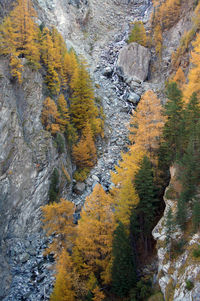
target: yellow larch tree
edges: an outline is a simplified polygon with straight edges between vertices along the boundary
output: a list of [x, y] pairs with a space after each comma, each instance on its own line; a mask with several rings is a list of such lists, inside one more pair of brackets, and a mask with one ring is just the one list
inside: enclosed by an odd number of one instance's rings
[[178, 69], [175, 74], [172, 81], [176, 82], [180, 90], [182, 88], [186, 81], [186, 79], [182, 68], [181, 67], [180, 65]]
[[130, 121], [130, 134], [129, 139], [132, 144], [127, 153], [122, 154], [122, 159], [115, 168], [117, 172], [112, 172], [111, 175], [112, 181], [115, 185], [111, 191], [114, 199], [116, 220], [122, 222], [128, 230], [129, 227], [131, 211], [138, 203], [139, 199], [135, 189], [134, 182], [135, 176], [139, 169], [140, 163], [145, 155], [149, 155], [156, 165], [156, 152], [159, 145], [159, 141], [164, 123], [163, 118], [161, 114], [162, 108], [160, 101], [152, 90], [148, 90], [142, 97], [136, 111]]
[[196, 39], [193, 43], [193, 45], [194, 49], [191, 54], [191, 60], [192, 66], [189, 72], [188, 77], [188, 83], [185, 87], [183, 91], [184, 99], [187, 104], [189, 100], [192, 94], [192, 93], [196, 92], [198, 98], [200, 95], [200, 52], [200, 34], [198, 34]]
[[72, 154], [78, 168], [80, 168], [80, 169], [89, 167], [89, 168], [93, 167], [96, 162], [97, 158], [96, 151], [96, 147], [94, 142], [93, 135], [91, 128], [91, 125], [87, 122], [82, 132], [82, 135], [80, 140], [77, 145], [76, 144], [73, 148]]
[[153, 161], [156, 156], [156, 151], [158, 147], [163, 126], [164, 126], [164, 118], [162, 114], [162, 106], [160, 101], [152, 90], [148, 90], [143, 94], [139, 103], [136, 110], [133, 115], [130, 122], [130, 133], [129, 138], [132, 143], [135, 143], [135, 147], [140, 149], [144, 149]]
[[122, 159], [115, 167], [116, 171], [111, 173], [112, 182], [115, 186], [111, 189], [111, 195], [113, 196], [115, 207], [115, 215], [116, 221], [120, 221], [124, 224], [127, 229], [129, 228], [130, 219], [132, 208], [137, 205], [139, 200], [134, 185], [134, 181], [135, 175], [139, 169], [139, 164], [143, 157], [145, 153], [144, 149], [140, 149], [134, 145], [131, 145], [127, 153], [122, 154]]
[[59, 33], [55, 27], [53, 27], [51, 33], [53, 44], [54, 49], [56, 54], [54, 60], [55, 67], [61, 78], [63, 77], [63, 71], [64, 59], [65, 55], [67, 52], [67, 50], [65, 42], [61, 34]]
[[10, 56], [11, 74], [15, 77], [21, 82], [21, 74], [23, 69], [21, 64], [20, 57], [24, 57], [28, 60], [32, 67], [36, 68], [40, 67], [39, 60], [40, 62], [40, 57], [38, 35], [38, 27], [36, 23], [35, 24], [36, 13], [32, 5], [31, 0], [18, 0], [14, 8], [11, 12], [9, 16], [5, 18], [3, 23], [0, 28], [0, 43], [1, 41], [0, 52], [1, 54], [5, 54]]
[[112, 199], [104, 190], [100, 184], [97, 184], [94, 189], [91, 195], [87, 197], [81, 214], [81, 218], [77, 227], [77, 236], [76, 243], [74, 255], [80, 274], [84, 277], [89, 280], [89, 276], [92, 272], [97, 279], [106, 284], [107, 284], [111, 281], [110, 277], [112, 244], [112, 237], [115, 226], [114, 219], [114, 214], [113, 210]]
[[101, 289], [97, 286], [93, 289], [92, 293], [94, 294], [94, 295], [92, 299], [94, 301], [101, 301], [105, 299], [105, 296]]
[[78, 60], [74, 51], [72, 50], [67, 52], [66, 52], [64, 56], [63, 71], [63, 80], [65, 85], [67, 84], [69, 85], [71, 89], [73, 89], [74, 79], [75, 78], [76, 78], [78, 70]]
[[154, 29], [154, 33], [153, 37], [155, 45], [155, 49], [158, 56], [159, 55], [160, 60], [162, 56], [162, 49], [163, 45], [162, 47], [163, 39], [161, 25], [158, 23], [157, 23]]
[[46, 69], [46, 82], [52, 94], [56, 95], [59, 94], [60, 88], [60, 81], [58, 73], [56, 69], [56, 50], [54, 46], [50, 30], [48, 28], [44, 28], [43, 31], [41, 39], [41, 54], [42, 60]]
[[74, 242], [76, 234], [76, 228], [73, 222], [73, 216], [75, 209], [74, 204], [71, 202], [61, 198], [59, 203], [54, 202], [54, 203], [41, 207], [43, 214], [43, 218], [44, 228], [46, 231], [47, 235], [55, 234], [52, 242], [46, 252], [47, 254], [52, 252], [56, 255], [60, 255], [63, 249], [66, 250], [71, 247]]
[[58, 106], [59, 116], [60, 114], [59, 119], [59, 123], [61, 132], [65, 132], [65, 129], [66, 131], [68, 125], [69, 125], [70, 120], [69, 113], [67, 105], [67, 103], [63, 94], [60, 94], [59, 98], [58, 99]]
[[75, 299], [75, 293], [73, 285], [73, 277], [74, 273], [73, 264], [71, 259], [68, 253], [65, 249], [63, 249], [56, 264], [56, 279], [53, 291], [50, 297], [50, 301], [74, 301]]
[[84, 62], [80, 62], [77, 72], [74, 73], [72, 84], [71, 86], [73, 90], [70, 109], [70, 113], [72, 121], [75, 126], [78, 130], [82, 130], [87, 122], [89, 122], [91, 126], [93, 133], [96, 134], [98, 130], [97, 129], [97, 122], [96, 122], [98, 115], [98, 110], [94, 102], [94, 92], [89, 74], [87, 70]]
[[57, 107], [54, 101], [49, 97], [47, 97], [44, 101], [43, 105], [43, 109], [41, 115], [41, 120], [46, 130], [51, 132], [51, 134], [54, 134], [61, 131], [60, 124], [62, 127], [62, 123], [60, 120], [60, 115], [57, 109]]

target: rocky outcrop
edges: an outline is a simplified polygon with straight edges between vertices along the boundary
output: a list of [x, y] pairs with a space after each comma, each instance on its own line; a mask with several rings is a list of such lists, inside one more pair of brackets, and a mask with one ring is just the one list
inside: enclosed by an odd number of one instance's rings
[[[43, 80], [41, 75], [37, 72], [30, 69], [26, 65], [26, 60], [23, 61], [25, 71], [24, 72], [23, 84], [20, 86], [11, 79], [8, 66], [7, 60], [1, 59], [0, 64], [0, 150], [0, 210], [1, 214], [0, 229], [0, 280], [1, 284], [0, 289], [0, 298], [4, 297], [6, 291], [9, 287], [11, 282], [15, 281], [15, 273], [17, 275], [16, 264], [20, 270], [20, 264], [27, 262], [30, 264], [29, 259], [34, 255], [23, 249], [21, 255], [13, 252], [16, 247], [16, 241], [20, 244], [30, 244], [29, 238], [25, 238], [30, 234], [41, 235], [41, 217], [40, 206], [47, 202], [51, 174], [55, 166], [58, 166], [61, 171], [63, 166], [71, 173], [70, 161], [67, 152], [59, 156], [57, 151], [53, 144], [50, 133], [44, 130], [40, 120], [41, 111], [44, 98], [43, 91]], [[65, 180], [61, 193], [66, 195], [70, 189]], [[42, 248], [42, 239], [38, 245], [38, 250]], [[34, 241], [31, 248], [34, 248]], [[12, 256], [14, 260], [12, 263]]]
[[[158, 271], [158, 281], [166, 301], [170, 300], [177, 301], [198, 301], [200, 298], [200, 271], [199, 260], [193, 256], [193, 252], [200, 244], [200, 233], [193, 234], [191, 230], [186, 235], [181, 231], [177, 225], [173, 227], [173, 231], [171, 234], [171, 238], [169, 242], [167, 242], [167, 232], [166, 223], [168, 210], [171, 208], [174, 216], [176, 211], [177, 203], [177, 198], [180, 192], [181, 186], [178, 179], [178, 168], [174, 166], [171, 169], [171, 181], [165, 192], [164, 198], [166, 206], [163, 216], [153, 231], [153, 236], [157, 241]], [[190, 213], [188, 219], [188, 223], [190, 223]], [[187, 286], [190, 282], [191, 287]]]
[[151, 57], [150, 52], [148, 49], [142, 46], [137, 43], [130, 43], [130, 44], [123, 47], [120, 51], [118, 61], [117, 63], [119, 68], [121, 68], [123, 72], [125, 77], [129, 78], [132, 77], [133, 79], [137, 79], [140, 81], [144, 81], [147, 79], [149, 67], [150, 57]]

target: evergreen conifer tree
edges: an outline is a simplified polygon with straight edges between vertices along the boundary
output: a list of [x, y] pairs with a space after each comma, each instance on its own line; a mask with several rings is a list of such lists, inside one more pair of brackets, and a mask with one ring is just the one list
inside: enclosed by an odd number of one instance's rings
[[179, 157], [182, 152], [182, 146], [184, 138], [185, 133], [184, 130], [185, 130], [183, 118], [183, 107], [182, 94], [181, 90], [179, 90], [176, 83], [173, 82], [168, 84], [167, 91], [166, 95], [167, 95], [168, 100], [165, 106], [164, 115], [165, 115], [167, 119], [164, 126], [163, 131], [163, 135], [165, 140], [166, 146], [170, 151], [171, 153], [170, 161], [172, 161], [178, 157]]
[[178, 201], [177, 207], [176, 220], [177, 223], [181, 228], [183, 230], [185, 229], [185, 225], [187, 216], [186, 203], [186, 198], [184, 194], [184, 192], [183, 192], [180, 197]]
[[199, 199], [196, 198], [194, 201], [192, 211], [192, 218], [194, 231], [198, 231], [198, 230], [200, 227], [200, 203]]
[[113, 243], [113, 254], [112, 277], [112, 289], [113, 293], [120, 297], [126, 296], [130, 290], [136, 283], [136, 267], [132, 249], [130, 245], [130, 240], [127, 234], [125, 227], [121, 221], [114, 232]]
[[171, 239], [171, 237], [173, 230], [173, 216], [172, 212], [171, 207], [170, 207], [167, 212], [165, 227], [166, 227], [166, 242], [167, 244], [170, 243]]
[[153, 174], [152, 165], [150, 161], [145, 155], [140, 165], [140, 169], [135, 176], [135, 180], [134, 181], [136, 190], [139, 197], [139, 202], [136, 208], [137, 213], [139, 221], [139, 226], [141, 233], [141, 237], [144, 244], [144, 247], [146, 254], [148, 250], [151, 250], [151, 233], [154, 221], [155, 215], [156, 210], [158, 206], [158, 201], [156, 193], [157, 193], [157, 189], [154, 182], [154, 178]]

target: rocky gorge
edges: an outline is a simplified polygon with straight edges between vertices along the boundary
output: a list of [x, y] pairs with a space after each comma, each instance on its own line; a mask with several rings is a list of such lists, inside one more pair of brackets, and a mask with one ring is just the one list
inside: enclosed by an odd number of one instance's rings
[[[47, 204], [48, 192], [52, 173], [55, 167], [60, 170], [64, 167], [70, 176], [66, 182], [63, 172], [59, 174], [62, 188], [61, 195], [75, 203], [77, 208], [75, 219], [79, 217], [81, 206], [84, 202], [86, 196], [90, 194], [95, 184], [99, 182], [107, 192], [112, 185], [110, 178], [110, 172], [121, 158], [121, 152], [126, 150], [128, 142], [128, 125], [131, 112], [136, 108], [142, 94], [150, 88], [162, 96], [165, 78], [169, 73], [168, 68], [172, 51], [177, 47], [181, 34], [189, 27], [190, 23], [188, 16], [182, 19], [166, 34], [165, 41], [169, 46], [163, 53], [163, 64], [152, 73], [151, 65], [156, 64], [155, 53], [136, 43], [126, 45], [132, 22], [142, 19], [148, 31], [150, 15], [153, 6], [149, 1], [115, 0], [34, 0], [34, 5], [37, 11], [40, 23], [55, 25], [63, 35], [68, 47], [73, 47], [79, 55], [83, 55], [89, 63], [97, 99], [101, 102], [105, 115], [105, 138], [97, 140], [98, 161], [85, 182], [75, 182], [72, 177], [74, 167], [66, 144], [66, 151], [60, 155], [57, 151], [50, 134], [43, 129], [40, 118], [45, 91], [40, 74], [36, 71], [31, 71], [26, 67], [23, 84], [20, 88], [12, 82], [5, 59], [0, 59], [0, 150], [0, 208], [1, 212], [0, 233], [0, 299], [6, 301], [33, 300], [49, 300], [49, 296], [52, 290], [54, 277], [52, 268], [53, 256], [44, 256], [43, 253], [51, 238], [46, 238], [41, 226], [41, 215], [40, 206]], [[165, 232], [162, 219], [154, 231], [154, 238], [158, 240], [158, 258], [159, 266], [158, 281], [166, 300], [170, 300], [165, 288], [174, 281], [173, 285], [179, 283], [174, 294], [174, 300], [199, 300], [199, 291], [198, 268], [187, 270], [180, 274], [169, 277], [169, 262], [163, 262], [164, 257], [162, 247], [159, 243]], [[195, 272], [195, 289], [189, 294], [182, 283], [186, 274]], [[12, 2], [3, 1], [1, 3], [2, 11], [7, 11]], [[199, 241], [199, 236], [192, 237], [196, 245]], [[183, 259], [179, 259], [176, 264], [181, 267]]]

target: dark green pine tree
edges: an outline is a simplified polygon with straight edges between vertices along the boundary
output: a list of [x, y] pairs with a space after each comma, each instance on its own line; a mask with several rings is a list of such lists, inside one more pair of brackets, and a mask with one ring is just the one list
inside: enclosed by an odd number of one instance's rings
[[[181, 168], [180, 178], [183, 188], [180, 198], [178, 202], [177, 211], [176, 221], [181, 227], [184, 231], [186, 220], [186, 216], [187, 218], [186, 212], [188, 204], [191, 200], [193, 202], [197, 191], [197, 187], [200, 181], [200, 168], [199, 164], [200, 158], [200, 124], [197, 120], [196, 124], [191, 126], [192, 131], [188, 132], [191, 136], [187, 135], [189, 140], [187, 147], [183, 156], [181, 160], [179, 160], [179, 164]], [[193, 206], [193, 214], [195, 206], [198, 209], [197, 205]]]
[[195, 199], [193, 205], [192, 211], [192, 215], [193, 227], [195, 232], [198, 231], [199, 227], [200, 229], [200, 203], [199, 199]]
[[173, 82], [168, 84], [166, 94], [168, 100], [165, 106], [164, 112], [163, 113], [167, 118], [163, 130], [163, 136], [166, 144], [166, 148], [169, 150], [170, 156], [170, 161], [172, 162], [176, 159], [180, 157], [182, 153], [182, 146], [185, 135], [185, 128], [183, 115], [183, 107], [182, 94], [181, 90], [179, 90], [176, 83], [174, 82]]
[[57, 169], [58, 168], [54, 168], [50, 181], [49, 194], [49, 202], [56, 202], [58, 201], [59, 185], [59, 173]]
[[172, 234], [173, 232], [173, 224], [174, 226], [173, 220], [173, 216], [172, 212], [171, 207], [170, 207], [167, 212], [165, 227], [166, 227], [166, 244], [168, 245], [169, 242], [170, 244]]
[[188, 104], [184, 112], [185, 126], [185, 142], [186, 146], [190, 139], [191, 135], [193, 136], [196, 134], [197, 134], [198, 127], [197, 126], [198, 122], [200, 119], [200, 109], [199, 102], [197, 96], [198, 95], [194, 92], [191, 96]]
[[183, 231], [185, 228], [186, 220], [187, 216], [186, 199], [185, 193], [183, 192], [180, 197], [178, 201], [177, 207], [176, 220], [177, 223], [181, 228]]
[[153, 170], [151, 162], [148, 157], [144, 156], [139, 170], [135, 177], [135, 187], [139, 197], [139, 203], [136, 209], [139, 223], [139, 227], [141, 235], [142, 240], [144, 244], [144, 249], [146, 253], [151, 250], [151, 232], [153, 228], [155, 220], [156, 210], [158, 207], [157, 188], [154, 182]]
[[127, 234], [123, 223], [119, 222], [118, 226], [114, 232], [113, 245], [113, 259], [114, 257], [112, 268], [112, 292], [118, 296], [123, 297], [127, 295], [130, 290], [136, 283], [136, 267], [133, 253], [130, 244], [130, 240]]
[[189, 202], [193, 197], [195, 195], [196, 189], [196, 185], [198, 181], [200, 175], [199, 174], [200, 170], [199, 167], [199, 162], [198, 164], [199, 159], [195, 152], [195, 145], [197, 141], [192, 133], [187, 148], [182, 158], [179, 162], [179, 163], [182, 168], [181, 172], [180, 179], [183, 185], [184, 197], [185, 202]]

